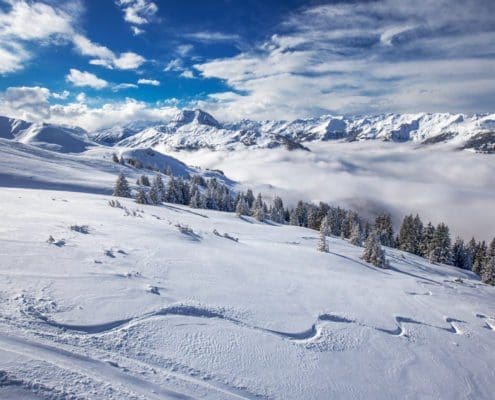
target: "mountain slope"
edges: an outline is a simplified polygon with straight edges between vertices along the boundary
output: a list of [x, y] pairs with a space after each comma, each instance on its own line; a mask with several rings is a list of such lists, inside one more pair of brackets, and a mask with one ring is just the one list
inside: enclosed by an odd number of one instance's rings
[[[119, 199], [125, 209], [108, 206], [109, 196], [1, 188], [0, 279], [0, 397], [7, 398], [12, 394], [48, 398], [159, 399], [164, 398], [240, 399], [304, 399], [491, 398], [495, 389], [491, 365], [495, 362], [492, 350], [495, 339], [495, 288], [483, 285], [469, 272], [441, 265], [432, 265], [418, 257], [387, 248], [390, 270], [379, 270], [359, 260], [363, 250], [337, 238], [329, 238], [330, 254], [316, 252], [317, 232], [297, 227], [263, 224], [231, 214], [167, 204], [161, 207], [137, 205], [130, 200]], [[194, 231], [180, 230], [176, 224], [188, 225]], [[74, 224], [88, 227], [79, 231], [69, 228]], [[221, 236], [225, 233], [238, 238], [237, 242]], [[55, 243], [45, 242], [51, 234]]]
[[88, 136], [87, 132], [80, 128], [58, 125], [42, 123], [32, 123], [20, 120], [0, 116], [0, 138], [12, 140], [22, 143], [64, 153], [81, 153], [97, 145]]

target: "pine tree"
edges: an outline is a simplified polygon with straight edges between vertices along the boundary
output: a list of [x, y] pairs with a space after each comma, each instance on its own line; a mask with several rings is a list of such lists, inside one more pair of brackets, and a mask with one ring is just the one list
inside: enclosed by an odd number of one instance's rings
[[249, 208], [251, 209], [255, 200], [254, 194], [253, 193], [251, 189], [248, 189], [245, 196], [245, 199], [247, 203]]
[[471, 269], [470, 255], [465, 245], [463, 240], [459, 237], [457, 237], [452, 248], [452, 264], [458, 268], [467, 269]]
[[123, 156], [120, 156], [119, 162], [121, 165], [125, 165], [125, 160]]
[[349, 238], [350, 243], [356, 246], [361, 246], [362, 244], [362, 234], [361, 230], [360, 225], [356, 220], [353, 225], [351, 230], [350, 239]]
[[378, 239], [383, 246], [393, 247], [394, 243], [394, 235], [391, 217], [389, 214], [382, 214], [376, 217], [374, 231], [378, 238]]
[[149, 192], [149, 196], [150, 204], [152, 204], [157, 205], [161, 203], [161, 197], [158, 191], [157, 185], [153, 184], [150, 189]]
[[243, 196], [241, 197], [240, 197], [238, 202], [237, 203], [235, 211], [237, 215], [238, 216], [245, 215], [249, 215], [249, 208], [246, 200]]
[[136, 182], [140, 185], [147, 186], [149, 187], [150, 186], [150, 182], [148, 177], [146, 175], [142, 175], [138, 178], [138, 182]]
[[270, 209], [270, 219], [274, 222], [283, 224], [285, 221], [284, 211], [284, 207], [282, 199], [278, 196], [275, 196], [273, 203]]
[[320, 234], [318, 243], [317, 250], [323, 252], [329, 252], [329, 248], [327, 239], [328, 229], [329, 231], [328, 222], [326, 218], [324, 218], [321, 223], [320, 228]]
[[493, 239], [488, 247], [488, 256], [491, 257], [495, 257], [495, 238], [493, 238]]
[[201, 197], [199, 189], [198, 190], [196, 186], [196, 190], [193, 191], [193, 193], [190, 198], [190, 204], [189, 204], [191, 208], [201, 208], [202, 204], [201, 203]]
[[119, 159], [116, 153], [113, 153], [112, 156], [112, 161], [115, 163], [119, 163]]
[[428, 258], [430, 253], [432, 250], [432, 244], [433, 238], [435, 234], [435, 228], [430, 221], [424, 230], [424, 232], [421, 247], [420, 252], [423, 257]]
[[113, 196], [130, 198], [131, 196], [131, 191], [128, 182], [123, 173], [120, 173], [115, 184], [114, 190], [113, 192]]
[[253, 217], [260, 222], [262, 222], [265, 220], [266, 216], [263, 206], [256, 208], [254, 212]]
[[484, 283], [488, 284], [493, 285], [495, 284], [495, 256], [488, 257], [482, 268], [481, 275], [481, 279]]
[[430, 249], [429, 257], [430, 262], [434, 263], [438, 263], [451, 264], [452, 260], [451, 243], [449, 228], [444, 223], [440, 223], [435, 230], [431, 244]]
[[385, 253], [381, 246], [378, 236], [374, 233], [371, 233], [366, 241], [364, 251], [362, 255], [363, 260], [372, 264], [377, 267], [382, 268], [388, 268], [388, 263], [385, 257]]
[[136, 203], [141, 204], [146, 204], [148, 203], [146, 195], [143, 188], [141, 187], [140, 187], [137, 192], [136, 199]]
[[262, 222], [266, 219], [265, 210], [266, 206], [263, 201], [261, 193], [260, 192], [253, 203], [251, 210], [251, 215], [259, 221]]
[[315, 230], [319, 229], [320, 224], [318, 222], [318, 210], [316, 207], [312, 206], [308, 208], [307, 217], [307, 227]]

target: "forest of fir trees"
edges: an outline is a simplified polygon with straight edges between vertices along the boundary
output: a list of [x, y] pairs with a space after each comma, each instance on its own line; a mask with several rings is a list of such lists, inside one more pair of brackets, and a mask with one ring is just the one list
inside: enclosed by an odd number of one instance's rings
[[[430, 222], [425, 225], [418, 215], [407, 215], [403, 220], [398, 233], [394, 232], [391, 215], [383, 212], [371, 222], [363, 218], [355, 211], [333, 206], [323, 202], [316, 204], [300, 201], [292, 208], [285, 207], [282, 199], [276, 195], [268, 206], [260, 193], [256, 197], [250, 188], [245, 192], [233, 193], [228, 187], [215, 178], [204, 179], [200, 174], [185, 178], [173, 176], [170, 171], [165, 171], [168, 176], [167, 184], [163, 182], [162, 175], [158, 172], [151, 180], [145, 175], [141, 175], [136, 183], [138, 187], [134, 197], [137, 203], [158, 205], [164, 202], [187, 205], [193, 208], [209, 209], [235, 213], [239, 216], [251, 216], [260, 221], [270, 220], [276, 223], [293, 225], [317, 230], [321, 233], [317, 247], [319, 251], [329, 252], [327, 236], [340, 237], [357, 246], [364, 246], [362, 259], [379, 267], [386, 268], [388, 264], [383, 246], [395, 248], [426, 258], [432, 263], [441, 263], [472, 271], [479, 276], [484, 283], [495, 285], [495, 238], [488, 244], [484, 241], [476, 241], [474, 237], [467, 243], [458, 236], [452, 244], [449, 227], [443, 222], [435, 226]], [[113, 195], [121, 197], [133, 197], [131, 189], [124, 175], [120, 174], [116, 182]]]

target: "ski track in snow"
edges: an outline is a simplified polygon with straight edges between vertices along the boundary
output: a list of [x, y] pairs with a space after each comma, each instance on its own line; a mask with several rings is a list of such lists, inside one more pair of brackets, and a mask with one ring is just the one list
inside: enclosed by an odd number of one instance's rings
[[495, 331], [495, 318], [488, 316], [487, 315], [478, 313], [477, 315], [476, 313], [476, 317], [484, 320], [485, 324], [485, 328]]
[[4, 351], [13, 352], [30, 358], [49, 362], [63, 369], [72, 370], [76, 370], [97, 380], [103, 379], [109, 382], [118, 382], [136, 393], [144, 396], [150, 399], [156, 399], [169, 398], [185, 400], [195, 398], [172, 390], [165, 389], [160, 386], [124, 372], [110, 363], [91, 358], [87, 356], [75, 353], [56, 347], [40, 343], [34, 343], [19, 337], [15, 337], [0, 333], [0, 346]]
[[[48, 325], [60, 329], [87, 334], [103, 334], [119, 329], [125, 329], [154, 318], [161, 318], [169, 316], [178, 316], [213, 319], [220, 319], [234, 324], [243, 327], [267, 333], [276, 335], [282, 338], [290, 340], [296, 343], [303, 343], [320, 339], [323, 326], [329, 323], [335, 323], [354, 324], [363, 327], [373, 329], [394, 336], [408, 336], [404, 327], [405, 324], [420, 325], [457, 334], [462, 334], [462, 331], [453, 323], [461, 323], [466, 322], [454, 318], [446, 317], [445, 320], [451, 326], [447, 328], [433, 325], [407, 317], [399, 316], [394, 317], [397, 327], [394, 329], [372, 326], [358, 321], [334, 314], [326, 313], [318, 316], [315, 323], [307, 330], [299, 332], [288, 332], [280, 331], [248, 324], [238, 319], [228, 316], [224, 311], [188, 305], [175, 305], [153, 312], [147, 313], [141, 316], [91, 325], [79, 325], [59, 323], [31, 309], [27, 313]], [[495, 329], [495, 322], [487, 322], [491, 329]]]

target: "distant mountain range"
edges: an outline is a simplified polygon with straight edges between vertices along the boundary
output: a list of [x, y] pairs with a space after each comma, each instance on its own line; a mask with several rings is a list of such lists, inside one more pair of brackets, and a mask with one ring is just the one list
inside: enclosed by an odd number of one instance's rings
[[205, 148], [216, 150], [232, 150], [247, 147], [265, 148], [284, 147], [290, 150], [298, 149], [307, 150], [306, 144], [311, 142], [326, 141], [353, 141], [376, 140], [396, 142], [412, 142], [425, 145], [440, 144], [449, 144], [456, 149], [467, 149], [487, 153], [495, 153], [495, 114], [475, 114], [471, 115], [443, 113], [395, 114], [386, 114], [371, 116], [338, 116], [326, 115], [322, 117], [289, 121], [268, 120], [264, 121], [242, 120], [238, 122], [220, 123], [213, 116], [202, 110], [182, 110], [173, 118], [167, 121], [136, 121], [92, 132], [86, 132], [79, 128], [48, 124], [32, 123], [0, 116], [0, 137], [41, 146], [64, 152], [80, 152], [96, 144], [132, 148], [155, 147], [159, 150], [195, 150]]

